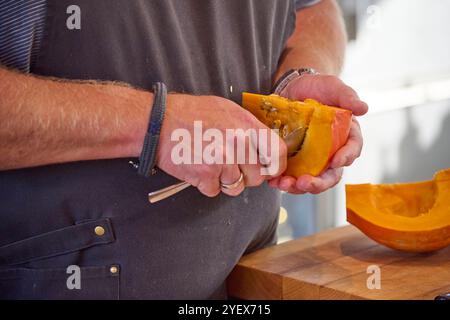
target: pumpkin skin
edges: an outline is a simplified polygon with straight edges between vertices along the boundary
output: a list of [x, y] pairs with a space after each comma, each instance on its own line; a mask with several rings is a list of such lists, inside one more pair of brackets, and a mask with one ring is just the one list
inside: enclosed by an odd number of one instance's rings
[[436, 173], [433, 180], [413, 183], [371, 185], [373, 184], [346, 185], [347, 221], [359, 228], [365, 234], [379, 243], [394, 249], [410, 252], [429, 252], [444, 248], [450, 244], [450, 168]]
[[342, 147], [346, 142], [348, 138], [352, 117], [351, 111], [339, 108], [324, 105], [312, 99], [307, 99], [303, 102], [290, 100], [276, 95], [263, 95], [248, 93], [243, 93], [242, 106], [256, 116], [259, 120], [270, 128], [275, 129], [279, 129], [279, 135], [283, 138], [293, 130], [300, 127], [306, 129], [306, 134], [300, 150], [294, 155], [288, 158], [287, 169], [284, 174], [289, 176], [298, 177], [305, 174], [316, 176], [320, 175], [328, 166], [331, 159], [338, 149]]

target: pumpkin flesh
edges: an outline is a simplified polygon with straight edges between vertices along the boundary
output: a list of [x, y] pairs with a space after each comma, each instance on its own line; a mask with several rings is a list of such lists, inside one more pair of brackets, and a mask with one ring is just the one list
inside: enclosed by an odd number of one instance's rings
[[324, 105], [312, 99], [307, 99], [303, 102], [290, 100], [276, 95], [262, 95], [247, 93], [243, 93], [243, 107], [249, 111], [254, 115], [263, 123], [270, 128], [279, 130], [279, 135], [283, 138], [297, 128], [306, 128], [306, 134], [300, 149], [296, 154], [288, 158], [288, 163], [285, 175], [297, 177], [306, 174], [316, 176], [321, 174], [328, 166], [331, 159], [338, 149], [344, 145], [347, 141], [350, 128], [352, 115], [351, 111], [339, 108]]
[[347, 211], [347, 220], [371, 238], [380, 243], [394, 249], [413, 252], [426, 252], [440, 249], [450, 244], [450, 169], [436, 173], [434, 179], [430, 181], [413, 183], [374, 185], [370, 184], [346, 185]]

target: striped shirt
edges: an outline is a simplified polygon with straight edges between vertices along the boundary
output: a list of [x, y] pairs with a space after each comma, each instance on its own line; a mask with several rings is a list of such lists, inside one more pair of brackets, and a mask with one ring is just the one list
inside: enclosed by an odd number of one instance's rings
[[25, 72], [29, 72], [34, 62], [40, 46], [44, 31], [46, 12], [46, 0], [0, 0], [0, 64], [7, 67], [16, 69]]

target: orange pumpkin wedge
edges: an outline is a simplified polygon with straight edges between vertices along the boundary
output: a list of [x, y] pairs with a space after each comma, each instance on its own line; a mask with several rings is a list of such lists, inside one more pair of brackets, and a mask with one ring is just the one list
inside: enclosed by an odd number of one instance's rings
[[308, 174], [314, 176], [320, 175], [328, 166], [331, 159], [337, 150], [345, 144], [348, 138], [351, 123], [352, 115], [351, 111], [339, 108], [324, 105], [312, 99], [307, 99], [304, 101], [294, 101], [275, 95], [263, 95], [248, 93], [243, 93], [242, 106], [256, 116], [259, 120], [270, 128], [279, 130], [279, 135], [284, 138], [295, 129], [302, 128], [306, 130], [302, 145], [296, 153], [288, 158], [288, 165], [285, 174], [291, 176], [298, 177], [304, 174]]
[[376, 185], [368, 184], [346, 185], [347, 220], [368, 236], [379, 243], [394, 249], [411, 252], [425, 252], [434, 251], [450, 245], [450, 169], [446, 169], [435, 174], [433, 180], [413, 183], [391, 184], [382, 184]]

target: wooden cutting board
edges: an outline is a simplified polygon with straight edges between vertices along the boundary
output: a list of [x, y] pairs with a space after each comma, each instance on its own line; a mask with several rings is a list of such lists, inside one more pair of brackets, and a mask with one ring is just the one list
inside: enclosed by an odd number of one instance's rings
[[[242, 299], [433, 299], [439, 294], [450, 292], [450, 247], [433, 253], [419, 254], [400, 252], [382, 246], [371, 240], [352, 225], [333, 229], [264, 249], [243, 257], [228, 278], [228, 290], [230, 296]], [[377, 281], [373, 278], [379, 275], [380, 289], [376, 288]]]

